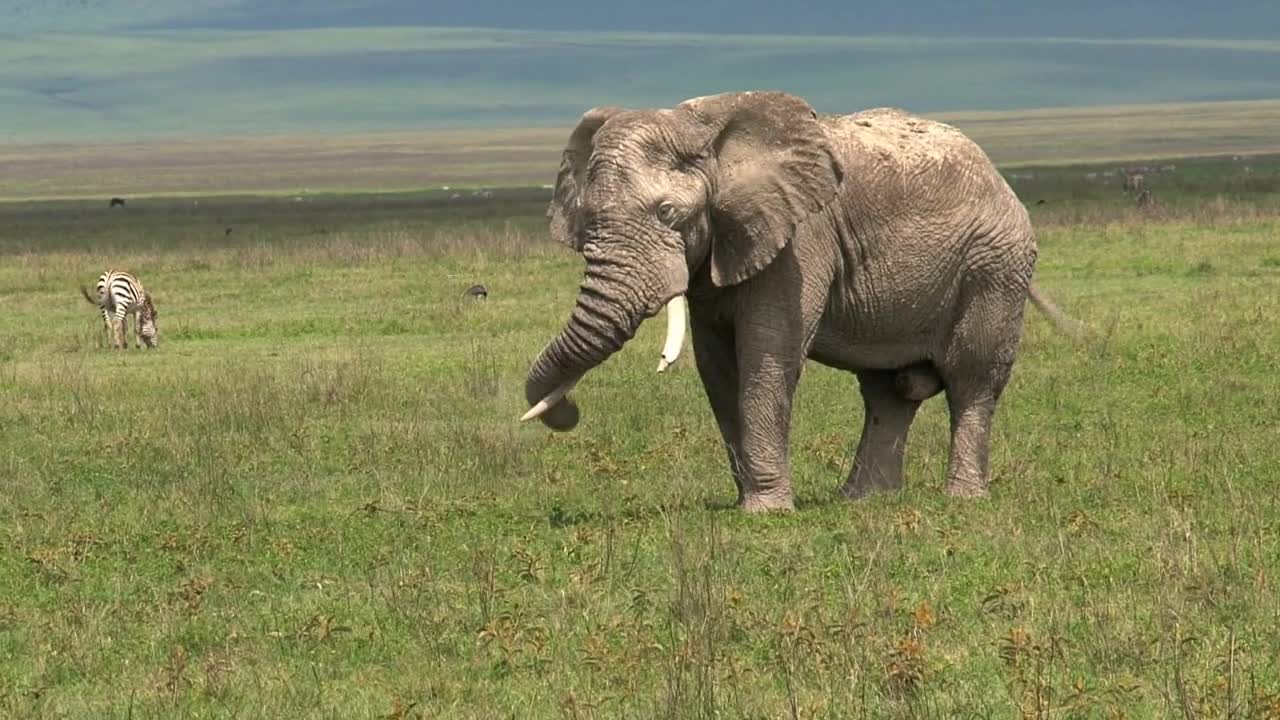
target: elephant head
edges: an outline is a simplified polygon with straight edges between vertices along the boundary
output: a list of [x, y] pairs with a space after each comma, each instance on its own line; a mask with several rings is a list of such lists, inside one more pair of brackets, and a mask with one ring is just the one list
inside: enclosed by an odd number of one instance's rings
[[684, 331], [683, 297], [693, 276], [706, 269], [714, 286], [723, 287], [745, 282], [768, 265], [788, 243], [799, 225], [834, 199], [843, 174], [815, 111], [801, 99], [777, 92], [724, 93], [691, 99], [672, 109], [646, 110], [598, 107], [583, 114], [564, 151], [548, 215], [553, 236], [582, 254], [587, 265], [576, 304], [565, 326], [534, 361], [526, 381], [526, 399], [533, 406], [524, 418], [538, 417], [553, 430], [569, 430], [577, 424], [578, 408], [566, 394], [586, 372], [603, 362], [635, 334], [641, 322], [668, 305], [668, 337], [659, 371], [678, 354]]

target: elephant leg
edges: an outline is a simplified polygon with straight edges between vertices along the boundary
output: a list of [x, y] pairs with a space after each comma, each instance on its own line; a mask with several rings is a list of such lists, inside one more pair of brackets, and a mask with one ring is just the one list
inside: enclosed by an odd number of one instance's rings
[[902, 468], [904, 452], [910, 426], [921, 403], [921, 399], [912, 399], [915, 395], [902, 396], [902, 374], [897, 371], [877, 371], [857, 372], [861, 394], [864, 402], [864, 427], [851, 471], [841, 493], [850, 498], [862, 498], [874, 492], [900, 489], [903, 484]]
[[958, 323], [943, 367], [939, 368], [943, 377], [950, 414], [951, 444], [946, 487], [947, 494], [958, 497], [982, 497], [988, 493], [990, 436], [997, 403], [1010, 376], [1021, 333], [1023, 301], [1013, 303], [993, 297], [977, 299]]
[[734, 320], [737, 360], [740, 376], [738, 400], [743, 478], [741, 507], [748, 512], [794, 509], [789, 460], [789, 440], [794, 395], [822, 316], [836, 272], [834, 264], [817, 243], [802, 245], [790, 242], [739, 296]]
[[716, 326], [700, 321], [695, 315], [691, 320], [691, 332], [696, 365], [706, 394], [726, 449], [733, 478], [737, 491], [737, 502], [740, 506], [743, 501], [743, 472], [738, 401], [739, 379], [732, 326]]
[[740, 507], [749, 512], [794, 509], [794, 504], [789, 465], [789, 434], [794, 394], [805, 359], [784, 355], [744, 353], [739, 349], [739, 364], [742, 380], [738, 399], [740, 419], [743, 475]]
[[[996, 403], [1004, 383], [992, 381], [983, 388], [981, 384], [955, 392], [948, 391], [947, 396], [951, 419], [951, 451], [948, 466], [946, 490], [947, 494], [958, 497], [982, 497], [988, 494], [990, 438]], [[1006, 366], [1005, 379], [1008, 374]]]

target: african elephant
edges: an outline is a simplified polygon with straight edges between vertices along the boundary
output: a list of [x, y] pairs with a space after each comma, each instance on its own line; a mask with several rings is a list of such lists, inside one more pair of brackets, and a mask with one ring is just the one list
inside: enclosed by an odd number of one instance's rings
[[985, 496], [989, 479], [988, 456], [994, 410], [1015, 361], [1027, 296], [1056, 321], [1068, 322], [1031, 284], [1038, 248], [1026, 210], [980, 148], [952, 127], [885, 107], [842, 116], [819, 115], [801, 98], [778, 92], [743, 92], [692, 98], [671, 109], [637, 110], [601, 106], [585, 113], [567, 141], [548, 213], [552, 235], [582, 253], [586, 267], [578, 298], [566, 325], [533, 362], [525, 384], [529, 413], [556, 431], [576, 427], [580, 411], [567, 393], [582, 376], [632, 339], [642, 321], [668, 307], [670, 330], [661, 369], [680, 351], [686, 297], [696, 365], [727, 451], [741, 509], [752, 511], [793, 508], [788, 443], [793, 395], [806, 358], [857, 374], [866, 412], [862, 435], [843, 493], [851, 498], [902, 486], [903, 451], [910, 425], [922, 401], [945, 390], [952, 421], [946, 491], [953, 496]]

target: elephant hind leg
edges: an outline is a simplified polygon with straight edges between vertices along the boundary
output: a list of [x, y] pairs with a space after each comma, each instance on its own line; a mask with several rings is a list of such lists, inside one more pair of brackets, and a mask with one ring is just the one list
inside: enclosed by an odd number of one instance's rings
[[1009, 375], [1010, 364], [1001, 368], [992, 368], [989, 374], [990, 380], [986, 383], [975, 382], [956, 392], [948, 390], [947, 397], [951, 420], [951, 450], [947, 473], [946, 494], [957, 497], [981, 497], [987, 495], [990, 475], [989, 464], [990, 437], [997, 402]]
[[1010, 376], [1021, 334], [1023, 302], [994, 294], [976, 297], [956, 327], [944, 360], [939, 365], [946, 391], [951, 423], [951, 446], [947, 474], [946, 493], [958, 497], [979, 497], [987, 495], [989, 480], [989, 455], [991, 432], [997, 404]]
[[[861, 371], [857, 373], [865, 410], [863, 431], [850, 473], [841, 491], [848, 498], [862, 498], [874, 492], [900, 489], [903, 484], [902, 472], [904, 452], [909, 429], [923, 398], [915, 400], [914, 393], [902, 393], [904, 372], [908, 379], [908, 389], [919, 389], [909, 382], [926, 380], [926, 372], [906, 373], [907, 369], [896, 371]], [[929, 372], [936, 379], [936, 373]]]

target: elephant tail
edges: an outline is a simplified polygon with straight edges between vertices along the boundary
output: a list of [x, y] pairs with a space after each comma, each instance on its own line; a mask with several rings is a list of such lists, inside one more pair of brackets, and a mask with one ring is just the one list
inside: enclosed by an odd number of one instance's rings
[[1083, 337], [1085, 328], [1082, 323], [1069, 317], [1059, 309], [1054, 302], [1044, 295], [1043, 291], [1033, 282], [1029, 285], [1028, 291], [1029, 297], [1035, 306], [1049, 318], [1058, 329], [1074, 339], [1078, 340]]

